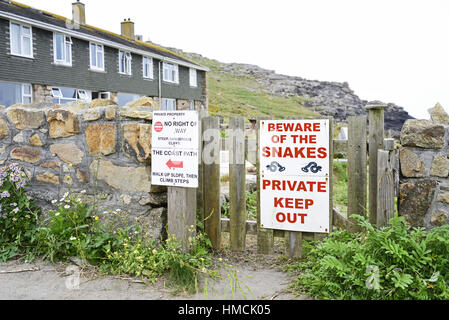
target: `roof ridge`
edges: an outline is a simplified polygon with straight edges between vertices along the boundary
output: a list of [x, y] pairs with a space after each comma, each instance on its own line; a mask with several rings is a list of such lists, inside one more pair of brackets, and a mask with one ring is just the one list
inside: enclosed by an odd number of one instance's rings
[[[141, 45], [168, 53], [184, 60], [192, 64], [197, 65], [197, 64], [182, 56], [181, 55], [161, 46], [146, 42], [138, 40], [132, 40], [117, 33], [98, 27], [88, 24], [81, 25], [88, 29], [94, 30], [109, 34], [116, 37], [120, 38], [130, 43], [133, 43]], [[36, 10], [47, 14], [56, 19], [67, 21], [72, 21], [72, 19], [44, 10], [33, 7], [13, 0], [11, 0], [10, 3], [24, 8]]]

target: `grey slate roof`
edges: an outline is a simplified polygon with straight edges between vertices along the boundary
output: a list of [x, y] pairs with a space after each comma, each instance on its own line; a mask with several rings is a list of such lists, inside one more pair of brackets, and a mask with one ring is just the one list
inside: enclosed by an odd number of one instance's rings
[[[120, 35], [88, 25], [82, 25], [75, 31], [91, 36], [101, 38], [105, 40], [114, 42], [118, 44], [145, 51], [165, 57], [188, 63], [200, 67], [200, 66], [166, 49], [153, 44], [135, 40], [136, 41], [131, 41]], [[50, 24], [58, 27], [67, 28], [66, 22], [71, 20], [64, 17], [45, 11], [33, 8], [23, 4], [13, 1], [8, 2], [0, 1], [0, 12], [4, 12], [20, 16], [48, 24]]]

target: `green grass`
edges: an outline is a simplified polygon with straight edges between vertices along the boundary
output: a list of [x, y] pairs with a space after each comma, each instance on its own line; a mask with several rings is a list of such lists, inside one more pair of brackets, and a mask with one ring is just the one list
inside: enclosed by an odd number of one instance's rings
[[334, 206], [338, 211], [344, 215], [348, 214], [347, 213], [348, 197], [347, 193], [348, 187], [347, 162], [334, 162], [334, 166], [333, 171], [334, 177], [333, 194]]
[[253, 77], [242, 74], [238, 75], [221, 72], [220, 62], [205, 58], [201, 59], [197, 59], [189, 57], [189, 59], [199, 64], [211, 68], [208, 74], [209, 96], [209, 111], [212, 116], [222, 116], [226, 119], [231, 116], [243, 116], [247, 118], [262, 116], [266, 116], [275, 119], [281, 119], [296, 116], [311, 119], [320, 115], [308, 109], [303, 105], [305, 99], [300, 97], [281, 97], [272, 95], [264, 90], [262, 86]]

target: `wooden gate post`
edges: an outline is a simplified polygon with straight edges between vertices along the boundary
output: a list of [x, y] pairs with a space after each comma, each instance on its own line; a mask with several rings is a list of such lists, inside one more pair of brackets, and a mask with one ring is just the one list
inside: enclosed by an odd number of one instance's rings
[[208, 110], [198, 110], [199, 118], [199, 149], [198, 147], [199, 155], [198, 181], [197, 198], [197, 210], [198, 216], [203, 222], [205, 218], [204, 207], [204, 196], [203, 192], [204, 188], [203, 163], [202, 155], [203, 145], [203, 141], [202, 132], [203, 134], [202, 125], [202, 119], [208, 116]]
[[269, 229], [265, 229], [261, 227], [261, 219], [260, 215], [261, 211], [260, 202], [260, 186], [261, 182], [260, 167], [260, 132], [261, 122], [267, 118], [258, 117], [256, 127], [256, 143], [257, 147], [256, 150], [257, 154], [256, 157], [257, 179], [257, 246], [259, 254], [274, 254], [274, 234], [273, 230]]
[[384, 148], [384, 109], [388, 108], [388, 106], [382, 105], [370, 105], [365, 107], [369, 112], [369, 221], [372, 225], [376, 225], [377, 221], [377, 182], [378, 172], [377, 168], [378, 162], [378, 150]]
[[353, 215], [360, 215], [366, 217], [367, 191], [367, 163], [366, 132], [367, 116], [355, 116], [348, 118], [348, 150], [347, 154], [348, 164], [348, 201], [347, 216], [350, 222], [351, 222], [348, 227], [350, 232], [357, 232], [360, 228], [354, 220], [350, 218]]
[[169, 235], [173, 236], [181, 243], [183, 252], [187, 252], [190, 248], [191, 243], [189, 239], [195, 237], [196, 223], [196, 204], [197, 198], [196, 199], [197, 188], [169, 187], [167, 196], [168, 206], [168, 216], [167, 231]]
[[390, 219], [394, 217], [395, 199], [395, 177], [394, 173], [395, 165], [394, 139], [386, 139], [384, 148], [387, 150], [378, 150], [378, 170], [377, 185], [378, 189], [377, 196], [377, 227], [381, 227], [386, 226]]
[[204, 215], [205, 231], [209, 238], [214, 249], [221, 249], [221, 217], [220, 194], [220, 142], [219, 117], [206, 117], [202, 119], [202, 126], [203, 132], [202, 136], [204, 140], [203, 151], [203, 181]]
[[230, 218], [230, 246], [232, 251], [242, 251], [245, 249], [246, 235], [246, 179], [245, 152], [245, 144], [244, 121], [244, 117], [230, 117], [230, 127], [232, 134], [230, 143], [229, 172]]

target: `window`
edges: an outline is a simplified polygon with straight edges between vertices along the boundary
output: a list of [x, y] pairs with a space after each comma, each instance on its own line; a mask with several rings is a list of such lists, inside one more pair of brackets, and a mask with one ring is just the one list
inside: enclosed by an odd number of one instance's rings
[[28, 104], [32, 103], [32, 88], [30, 84], [25, 84], [4, 82], [0, 82], [0, 105], [4, 105], [4, 106], [8, 107], [12, 105], [20, 103], [24, 104]]
[[68, 65], [72, 65], [72, 41], [70, 36], [67, 36], [63, 34], [59, 34], [55, 33], [54, 36], [54, 59], [55, 63], [59, 64]]
[[22, 84], [22, 103], [25, 104], [31, 104], [32, 102], [32, 89], [30, 84]]
[[88, 91], [84, 90], [80, 90], [72, 88], [52, 88], [53, 102], [56, 104], [64, 104], [66, 103], [80, 100], [89, 101], [91, 100], [91, 93]]
[[104, 71], [104, 49], [103, 45], [99, 45], [94, 43], [90, 43], [90, 67], [92, 70], [99, 71]]
[[99, 98], [102, 99], [110, 100], [111, 98], [111, 93], [109, 92], [100, 92], [99, 94]]
[[190, 68], [189, 70], [190, 80], [190, 86], [193, 87], [197, 87], [197, 70], [195, 69]]
[[195, 110], [195, 105], [194, 100], [190, 100], [189, 109], [190, 110]]
[[125, 106], [128, 103], [136, 100], [140, 98], [141, 96], [137, 94], [125, 93], [121, 93], [121, 92], [117, 95], [119, 107], [120, 105], [121, 107]]
[[171, 99], [163, 98], [162, 101], [162, 110], [176, 110], [176, 99]]
[[167, 63], [164, 62], [163, 65], [163, 80], [167, 82], [178, 83], [179, 83], [179, 70], [178, 65]]
[[147, 79], [153, 79], [153, 58], [143, 57], [143, 77]]
[[128, 75], [132, 75], [131, 65], [132, 57], [130, 52], [127, 52], [119, 51], [119, 73]]
[[31, 58], [33, 58], [32, 28], [29, 26], [22, 25], [11, 22], [10, 25], [10, 36], [11, 54]]
[[83, 100], [88, 101], [90, 100], [88, 93], [84, 90], [77, 90], [79, 100]]

